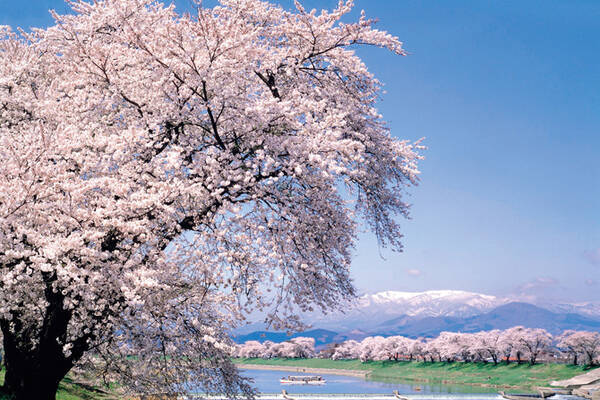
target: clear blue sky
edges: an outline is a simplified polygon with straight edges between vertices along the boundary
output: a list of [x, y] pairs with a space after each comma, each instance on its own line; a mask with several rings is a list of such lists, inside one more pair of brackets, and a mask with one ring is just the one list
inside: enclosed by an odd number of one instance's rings
[[[467, 0], [445, 1], [423, 0], [355, 0], [357, 13], [364, 8], [368, 16], [380, 19], [379, 27], [399, 36], [411, 56], [398, 57], [377, 49], [358, 50], [373, 73], [386, 84], [386, 93], [379, 107], [396, 137], [414, 139], [426, 136], [426, 159], [422, 164], [422, 183], [412, 191], [412, 220], [404, 222], [405, 252], [400, 254], [379, 251], [371, 235], [362, 236], [353, 266], [356, 285], [363, 292], [394, 290], [461, 289], [501, 295], [512, 293], [568, 300], [600, 300], [600, 0]], [[51, 7], [62, 13], [68, 9], [61, 0], [0, 1], [0, 24], [24, 27], [46, 26], [52, 22], [47, 10]], [[304, 0], [306, 8], [334, 7], [336, 0]], [[190, 0], [178, 0], [179, 9], [189, 8]], [[287, 8], [292, 0], [279, 0]]]

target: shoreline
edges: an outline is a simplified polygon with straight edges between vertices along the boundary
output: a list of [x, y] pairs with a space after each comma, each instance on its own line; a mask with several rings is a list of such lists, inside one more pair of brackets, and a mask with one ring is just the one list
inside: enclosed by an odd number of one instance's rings
[[[336, 375], [357, 377], [365, 379], [374, 371], [338, 369], [303, 367], [282, 366], [272, 365], [246, 364], [235, 364], [239, 369], [258, 370], [281, 371], [291, 372], [310, 373], [328, 375]], [[450, 385], [463, 385], [473, 387], [506, 389], [509, 388], [519, 388], [519, 386], [501, 385], [492, 385], [480, 383], [467, 383], [458, 381], [446, 380], [437, 381], [433, 380], [414, 378], [397, 379], [402, 382], [397, 383], [414, 384], [438, 384], [438, 383]], [[394, 377], [390, 379], [396, 380]]]
[[395, 362], [381, 361], [362, 363], [357, 360], [295, 359], [234, 359], [235, 365], [240, 368], [256, 370], [287, 371], [320, 375], [325, 374], [352, 376], [372, 380], [408, 384], [452, 385], [483, 389], [487, 391], [510, 389], [515, 389], [531, 391], [539, 387], [548, 387], [551, 381], [569, 379], [587, 372], [587, 367], [557, 364], [536, 364], [535, 366], [514, 364], [456, 363]]
[[252, 364], [237, 364], [236, 362], [235, 366], [241, 369], [260, 370], [283, 371], [294, 372], [311, 373], [318, 374], [339, 375], [366, 378], [372, 371], [357, 370], [337, 369], [322, 368], [285, 366]]

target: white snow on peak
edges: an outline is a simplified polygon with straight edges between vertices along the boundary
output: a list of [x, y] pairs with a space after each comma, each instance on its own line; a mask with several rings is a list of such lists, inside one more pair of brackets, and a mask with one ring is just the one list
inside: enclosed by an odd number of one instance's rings
[[[313, 325], [339, 331], [345, 329], [349, 331], [353, 329], [365, 329], [365, 327], [372, 327], [389, 320], [404, 316], [412, 318], [437, 317], [468, 317], [489, 312], [497, 307], [517, 300], [513, 295], [502, 297], [460, 290], [434, 290], [419, 292], [397, 291], [389, 290], [364, 295], [359, 297], [353, 307], [349, 309], [344, 313], [331, 314], [324, 316], [317, 316], [311, 321]], [[572, 312], [600, 318], [600, 301], [596, 302], [536, 304], [555, 312]]]
[[468, 316], [488, 311], [500, 305], [505, 304], [508, 300], [489, 295], [459, 290], [433, 290], [422, 292], [386, 291], [364, 295], [358, 299], [358, 309], [377, 309], [378, 313], [414, 316]]
[[372, 295], [366, 295], [362, 297], [369, 297], [374, 301], [381, 301], [383, 302], [388, 301], [407, 300], [422, 297], [426, 297], [430, 299], [449, 298], [461, 299], [468, 298], [480, 298], [492, 301], [497, 298], [494, 296], [458, 290], [429, 290], [431, 291], [419, 292], [389, 291], [378, 292]]

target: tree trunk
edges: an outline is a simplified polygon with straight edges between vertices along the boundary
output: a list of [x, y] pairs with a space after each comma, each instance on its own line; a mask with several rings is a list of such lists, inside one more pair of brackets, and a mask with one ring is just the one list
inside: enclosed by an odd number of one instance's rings
[[[39, 350], [23, 349], [19, 342], [18, 337], [7, 329], [3, 329], [4, 341], [4, 364], [6, 371], [4, 385], [0, 391], [10, 399], [19, 400], [54, 400], [59, 383], [65, 376], [72, 366], [71, 362], [66, 360], [58, 343], [51, 352], [46, 349]], [[7, 327], [4, 322], [3, 328]]]
[[64, 298], [59, 291], [54, 292], [48, 284], [45, 294], [48, 305], [45, 310], [43, 321], [39, 329], [33, 328], [20, 320], [21, 315], [17, 312], [13, 312], [12, 321], [0, 320], [0, 328], [3, 334], [5, 377], [4, 385], [0, 392], [14, 400], [54, 400], [60, 382], [89, 347], [88, 339], [92, 338], [91, 333], [75, 340], [70, 343], [72, 347], [70, 356], [65, 355], [61, 342], [65, 343], [67, 329], [71, 316], [70, 311], [63, 309]]
[[11, 360], [7, 356], [5, 360], [6, 372], [4, 385], [1, 390], [9, 399], [18, 400], [55, 400], [59, 384], [68, 371], [56, 367], [52, 360], [43, 360], [42, 362], [32, 363], [26, 360]]
[[536, 364], [536, 361], [537, 357], [531, 357], [530, 360], [530, 365], [532, 365], [532, 366]]

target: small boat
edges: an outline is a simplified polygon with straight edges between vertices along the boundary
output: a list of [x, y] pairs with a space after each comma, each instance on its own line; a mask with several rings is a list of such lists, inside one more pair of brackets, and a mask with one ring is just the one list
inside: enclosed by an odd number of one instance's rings
[[326, 383], [326, 380], [319, 376], [313, 376], [305, 375], [303, 376], [292, 376], [282, 377], [280, 380], [280, 384], [291, 385], [321, 385]]
[[539, 394], [508, 394], [502, 391], [497, 392], [503, 397], [506, 399], [511, 400], [526, 400], [539, 399], [543, 399], [554, 396], [556, 394], [543, 391], [540, 391]]

